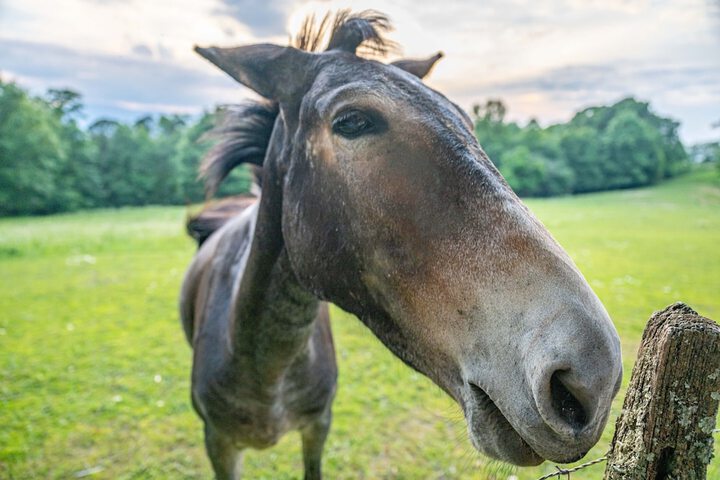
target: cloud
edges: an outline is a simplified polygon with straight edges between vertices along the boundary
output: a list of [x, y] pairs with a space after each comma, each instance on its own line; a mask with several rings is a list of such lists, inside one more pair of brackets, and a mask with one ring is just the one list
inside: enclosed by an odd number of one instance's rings
[[175, 56], [172, 50], [161, 43], [154, 48], [149, 45], [145, 44], [137, 44], [132, 47], [131, 52], [135, 55], [142, 57], [153, 58], [158, 58], [164, 60], [173, 60]]
[[126, 101], [119, 101], [115, 103], [119, 109], [134, 112], [138, 112], [141, 114], [146, 114], [149, 112], [171, 112], [179, 114], [195, 114], [199, 111], [196, 106], [181, 105], [175, 104], [151, 103], [146, 103]]
[[291, 5], [290, 0], [222, 0], [223, 6], [218, 12], [223, 15], [229, 15], [248, 27], [256, 36], [273, 36], [285, 34], [286, 23]]
[[172, 57], [181, 63], [189, 64], [196, 59], [191, 47], [196, 43], [209, 44], [239, 44], [257, 41], [249, 28], [230, 15], [220, 13], [227, 7], [223, 0], [157, 0], [153, 1], [127, 0], [99, 1], [95, 0], [63, 0], [62, 8], [47, 9], [47, 0], [6, 0], [11, 6], [0, 14], [0, 42], [8, 40], [45, 43], [73, 49], [120, 56], [136, 55], [131, 51], [134, 45], [145, 45], [155, 57], [166, 58]]
[[486, 82], [480, 81], [454, 85], [455, 99], [466, 107], [473, 103], [480, 103], [488, 98], [502, 98], [508, 106], [510, 120], [525, 122], [532, 118], [538, 118], [545, 124], [566, 121], [577, 111], [587, 106], [612, 103], [630, 95], [652, 103], [652, 107], [661, 115], [682, 120], [681, 134], [686, 141], [709, 141], [718, 136], [711, 127], [720, 105], [720, 69], [708, 64], [659, 65], [654, 63], [617, 62], [609, 64], [579, 64], [553, 68], [530, 75], [508, 80]]
[[[46, 86], [67, 87], [77, 90], [83, 94], [88, 114], [91, 118], [111, 116], [124, 120], [135, 118], [141, 113], [155, 113], [159, 112], [178, 113], [200, 112], [203, 108], [216, 103], [231, 103], [249, 95], [249, 91], [208, 65], [206, 69], [200, 68], [190, 68], [167, 61], [154, 59], [145, 55], [128, 57], [90, 53], [44, 43], [5, 40], [0, 43], [0, 55], [3, 59], [3, 73], [19, 79], [37, 93], [41, 93]], [[145, 46], [141, 51], [146, 54], [150, 49]]]
[[720, 84], [720, 2], [716, 0], [508, 0], [421, 2], [414, 0], [128, 0], [64, 0], [61, 9], [47, 9], [47, 0], [0, 0], [4, 8], [0, 17], [0, 68], [38, 93], [49, 87], [71, 87], [84, 93], [89, 115], [135, 116], [143, 110], [185, 112], [218, 102], [229, 102], [250, 94], [192, 53], [192, 45], [239, 45], [264, 41], [285, 42], [287, 24], [298, 26], [304, 13], [351, 8], [355, 10], [374, 8], [388, 13], [398, 29], [391, 36], [403, 46], [406, 56], [425, 56], [441, 49], [447, 54], [428, 82], [466, 108], [489, 97], [503, 97], [517, 121], [536, 117], [543, 123], [565, 120], [576, 110], [595, 102], [609, 102], [631, 94], [650, 101], [661, 113], [681, 118], [686, 141], [717, 137], [718, 131], [709, 127], [720, 109], [718, 89]]
[[137, 55], [145, 57], [152, 57], [152, 52], [150, 48], [146, 45], [142, 44], [139, 44], [132, 47], [132, 52]]
[[490, 89], [508, 92], [519, 92], [536, 91], [574, 94], [598, 91], [608, 91], [612, 92], [635, 91], [639, 93], [655, 93], [700, 88], [720, 98], [720, 69], [707, 65], [658, 65], [654, 64], [642, 65], [631, 63], [618, 62], [613, 64], [600, 64], [570, 65], [552, 69], [530, 77], [488, 85]]

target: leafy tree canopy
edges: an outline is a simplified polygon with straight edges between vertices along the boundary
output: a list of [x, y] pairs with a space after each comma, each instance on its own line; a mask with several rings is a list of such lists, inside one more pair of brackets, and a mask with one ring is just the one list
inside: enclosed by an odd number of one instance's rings
[[689, 157], [678, 135], [679, 122], [659, 116], [652, 111], [648, 103], [631, 98], [626, 98], [612, 105], [591, 107], [578, 112], [569, 122], [543, 128], [533, 119], [524, 127], [504, 120], [508, 109], [499, 100], [493, 99], [473, 108], [475, 119], [475, 132], [482, 146], [513, 188], [521, 195], [544, 196], [566, 193], [578, 193], [649, 185], [684, 172], [690, 167]]
[[[128, 124], [109, 119], [98, 119], [82, 129], [83, 103], [81, 94], [69, 89], [51, 89], [43, 96], [35, 97], [17, 85], [0, 80], [0, 215], [43, 214], [84, 208], [152, 204], [183, 204], [202, 201], [204, 194], [202, 185], [197, 178], [197, 164], [214, 142], [206, 135], [216, 123], [217, 112], [208, 112], [196, 118], [180, 115], [145, 116]], [[492, 99], [473, 108], [475, 132], [483, 148], [519, 195], [545, 196], [649, 185], [684, 172], [689, 167], [689, 157], [678, 136], [679, 122], [656, 115], [647, 103], [628, 98], [613, 105], [587, 108], [577, 113], [569, 122], [544, 128], [532, 119], [525, 127], [506, 120], [508, 108], [500, 99]], [[249, 191], [253, 176], [251, 170], [243, 167], [235, 170], [221, 188], [220, 194], [235, 194]], [[718, 142], [694, 147], [691, 156], [698, 161], [720, 161]]]

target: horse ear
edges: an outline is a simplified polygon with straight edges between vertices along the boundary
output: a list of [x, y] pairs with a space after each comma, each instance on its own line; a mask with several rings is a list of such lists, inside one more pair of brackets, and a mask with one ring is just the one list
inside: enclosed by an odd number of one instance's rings
[[312, 54], [290, 47], [283, 47], [271, 44], [257, 44], [232, 48], [223, 48], [213, 47], [203, 48], [196, 46], [194, 50], [240, 83], [253, 90], [262, 96], [280, 102], [292, 100], [305, 84], [307, 66], [313, 58]]
[[421, 79], [428, 75], [438, 60], [444, 56], [443, 52], [439, 52], [434, 55], [426, 59], [405, 59], [392, 62], [391, 65], [395, 66]]

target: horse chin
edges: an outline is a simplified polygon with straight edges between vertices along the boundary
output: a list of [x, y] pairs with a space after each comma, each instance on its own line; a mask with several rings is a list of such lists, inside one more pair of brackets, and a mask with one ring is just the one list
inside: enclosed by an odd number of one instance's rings
[[519, 466], [535, 466], [541, 464], [545, 459], [537, 453], [533, 449], [514, 428], [494, 402], [484, 390], [473, 384], [469, 384], [469, 393], [466, 398], [464, 411], [467, 421], [470, 440], [477, 450], [493, 458]]

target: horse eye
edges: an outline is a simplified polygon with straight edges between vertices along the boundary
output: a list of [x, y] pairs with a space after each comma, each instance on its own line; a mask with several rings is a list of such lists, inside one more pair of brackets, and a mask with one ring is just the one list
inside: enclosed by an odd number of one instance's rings
[[374, 125], [372, 121], [363, 113], [356, 111], [351, 111], [341, 115], [334, 120], [332, 124], [333, 132], [347, 138], [355, 138], [372, 130]]

